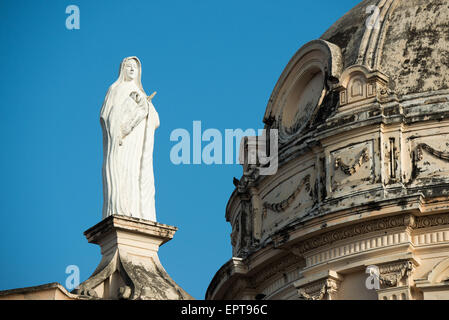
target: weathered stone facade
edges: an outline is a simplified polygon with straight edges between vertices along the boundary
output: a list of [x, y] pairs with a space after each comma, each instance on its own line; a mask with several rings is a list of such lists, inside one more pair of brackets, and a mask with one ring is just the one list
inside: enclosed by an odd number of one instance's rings
[[194, 299], [178, 285], [167, 273], [159, 260], [158, 253], [159, 247], [172, 239], [178, 228], [171, 226], [151, 221], [126, 216], [112, 215], [102, 221], [84, 233], [90, 243], [98, 244], [101, 248], [102, 260], [92, 275], [73, 292], [81, 297], [91, 299], [118, 299], [141, 300], [189, 300]]
[[102, 259], [92, 275], [75, 289], [69, 292], [59, 283], [53, 283], [37, 286], [0, 291], [0, 300], [190, 300], [194, 299], [171, 278], [162, 265], [159, 259], [158, 252], [160, 246], [171, 240], [178, 229], [176, 227], [152, 221], [121, 215], [111, 215], [86, 231], [84, 233], [89, 243], [98, 244], [101, 249]]
[[[449, 18], [449, 2], [445, 0], [368, 0], [362, 2], [340, 19], [319, 39], [305, 44], [288, 63], [273, 91], [264, 115], [265, 129], [279, 129], [279, 172], [270, 176], [259, 175], [257, 165], [245, 165], [244, 172], [226, 207], [226, 219], [232, 226], [233, 257], [217, 272], [206, 293], [207, 299], [449, 299]], [[367, 266], [377, 266], [379, 287], [371, 290], [366, 285]], [[367, 25], [370, 15], [366, 9], [372, 5], [378, 9], [378, 24]]]

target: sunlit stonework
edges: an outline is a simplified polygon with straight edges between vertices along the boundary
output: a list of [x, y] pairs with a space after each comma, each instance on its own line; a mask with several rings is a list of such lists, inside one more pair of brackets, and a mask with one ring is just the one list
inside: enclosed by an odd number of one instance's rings
[[[225, 218], [232, 226], [233, 257], [217, 271], [206, 293], [206, 299], [449, 299], [449, 41], [447, 25], [449, 2], [441, 0], [371, 0], [362, 2], [339, 20], [319, 39], [305, 44], [292, 58], [281, 75], [269, 100], [264, 116], [265, 128], [279, 129], [279, 170], [271, 176], [258, 175], [256, 166], [246, 169], [227, 205]], [[378, 24], [369, 25], [371, 4], [379, 8]], [[377, 272], [373, 280], [378, 286], [370, 286], [373, 269]]]

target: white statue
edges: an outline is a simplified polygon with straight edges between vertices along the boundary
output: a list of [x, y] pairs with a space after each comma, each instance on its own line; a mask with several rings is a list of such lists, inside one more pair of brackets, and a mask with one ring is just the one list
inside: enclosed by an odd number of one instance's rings
[[141, 79], [142, 70], [140, 60], [136, 57], [128, 57], [123, 60], [120, 66], [119, 77], [110, 87], [105, 98], [101, 111], [100, 120], [103, 132], [103, 148], [104, 152], [103, 165], [103, 193], [104, 197], [103, 210], [103, 219], [113, 214], [124, 215], [148, 220], [156, 221], [155, 204], [155, 193], [153, 167], [153, 151], [155, 130], [159, 125], [159, 117], [151, 101], [155, 93], [148, 97], [142, 88]]

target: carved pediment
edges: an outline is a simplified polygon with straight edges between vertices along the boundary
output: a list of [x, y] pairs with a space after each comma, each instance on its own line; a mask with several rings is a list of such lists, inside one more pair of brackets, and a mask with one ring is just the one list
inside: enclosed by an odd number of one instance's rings
[[358, 105], [361, 103], [370, 103], [378, 100], [382, 97], [388, 94], [387, 84], [388, 82], [388, 77], [378, 71], [370, 71], [367, 67], [360, 65], [356, 65], [350, 67], [343, 72], [340, 81], [340, 83], [337, 88], [340, 94], [340, 107], [344, 107], [350, 105]]

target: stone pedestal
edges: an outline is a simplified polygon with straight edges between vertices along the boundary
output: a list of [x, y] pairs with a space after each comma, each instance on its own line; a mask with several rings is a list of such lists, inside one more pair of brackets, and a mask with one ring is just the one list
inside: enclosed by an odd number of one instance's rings
[[158, 250], [161, 245], [172, 239], [177, 229], [176, 227], [126, 216], [113, 215], [105, 219], [96, 225], [84, 232], [89, 243], [98, 244], [101, 248], [102, 260], [90, 278], [83, 282], [74, 293], [94, 299], [120, 299], [143, 300], [184, 300], [193, 298], [174, 282], [160, 263], [158, 255]]

